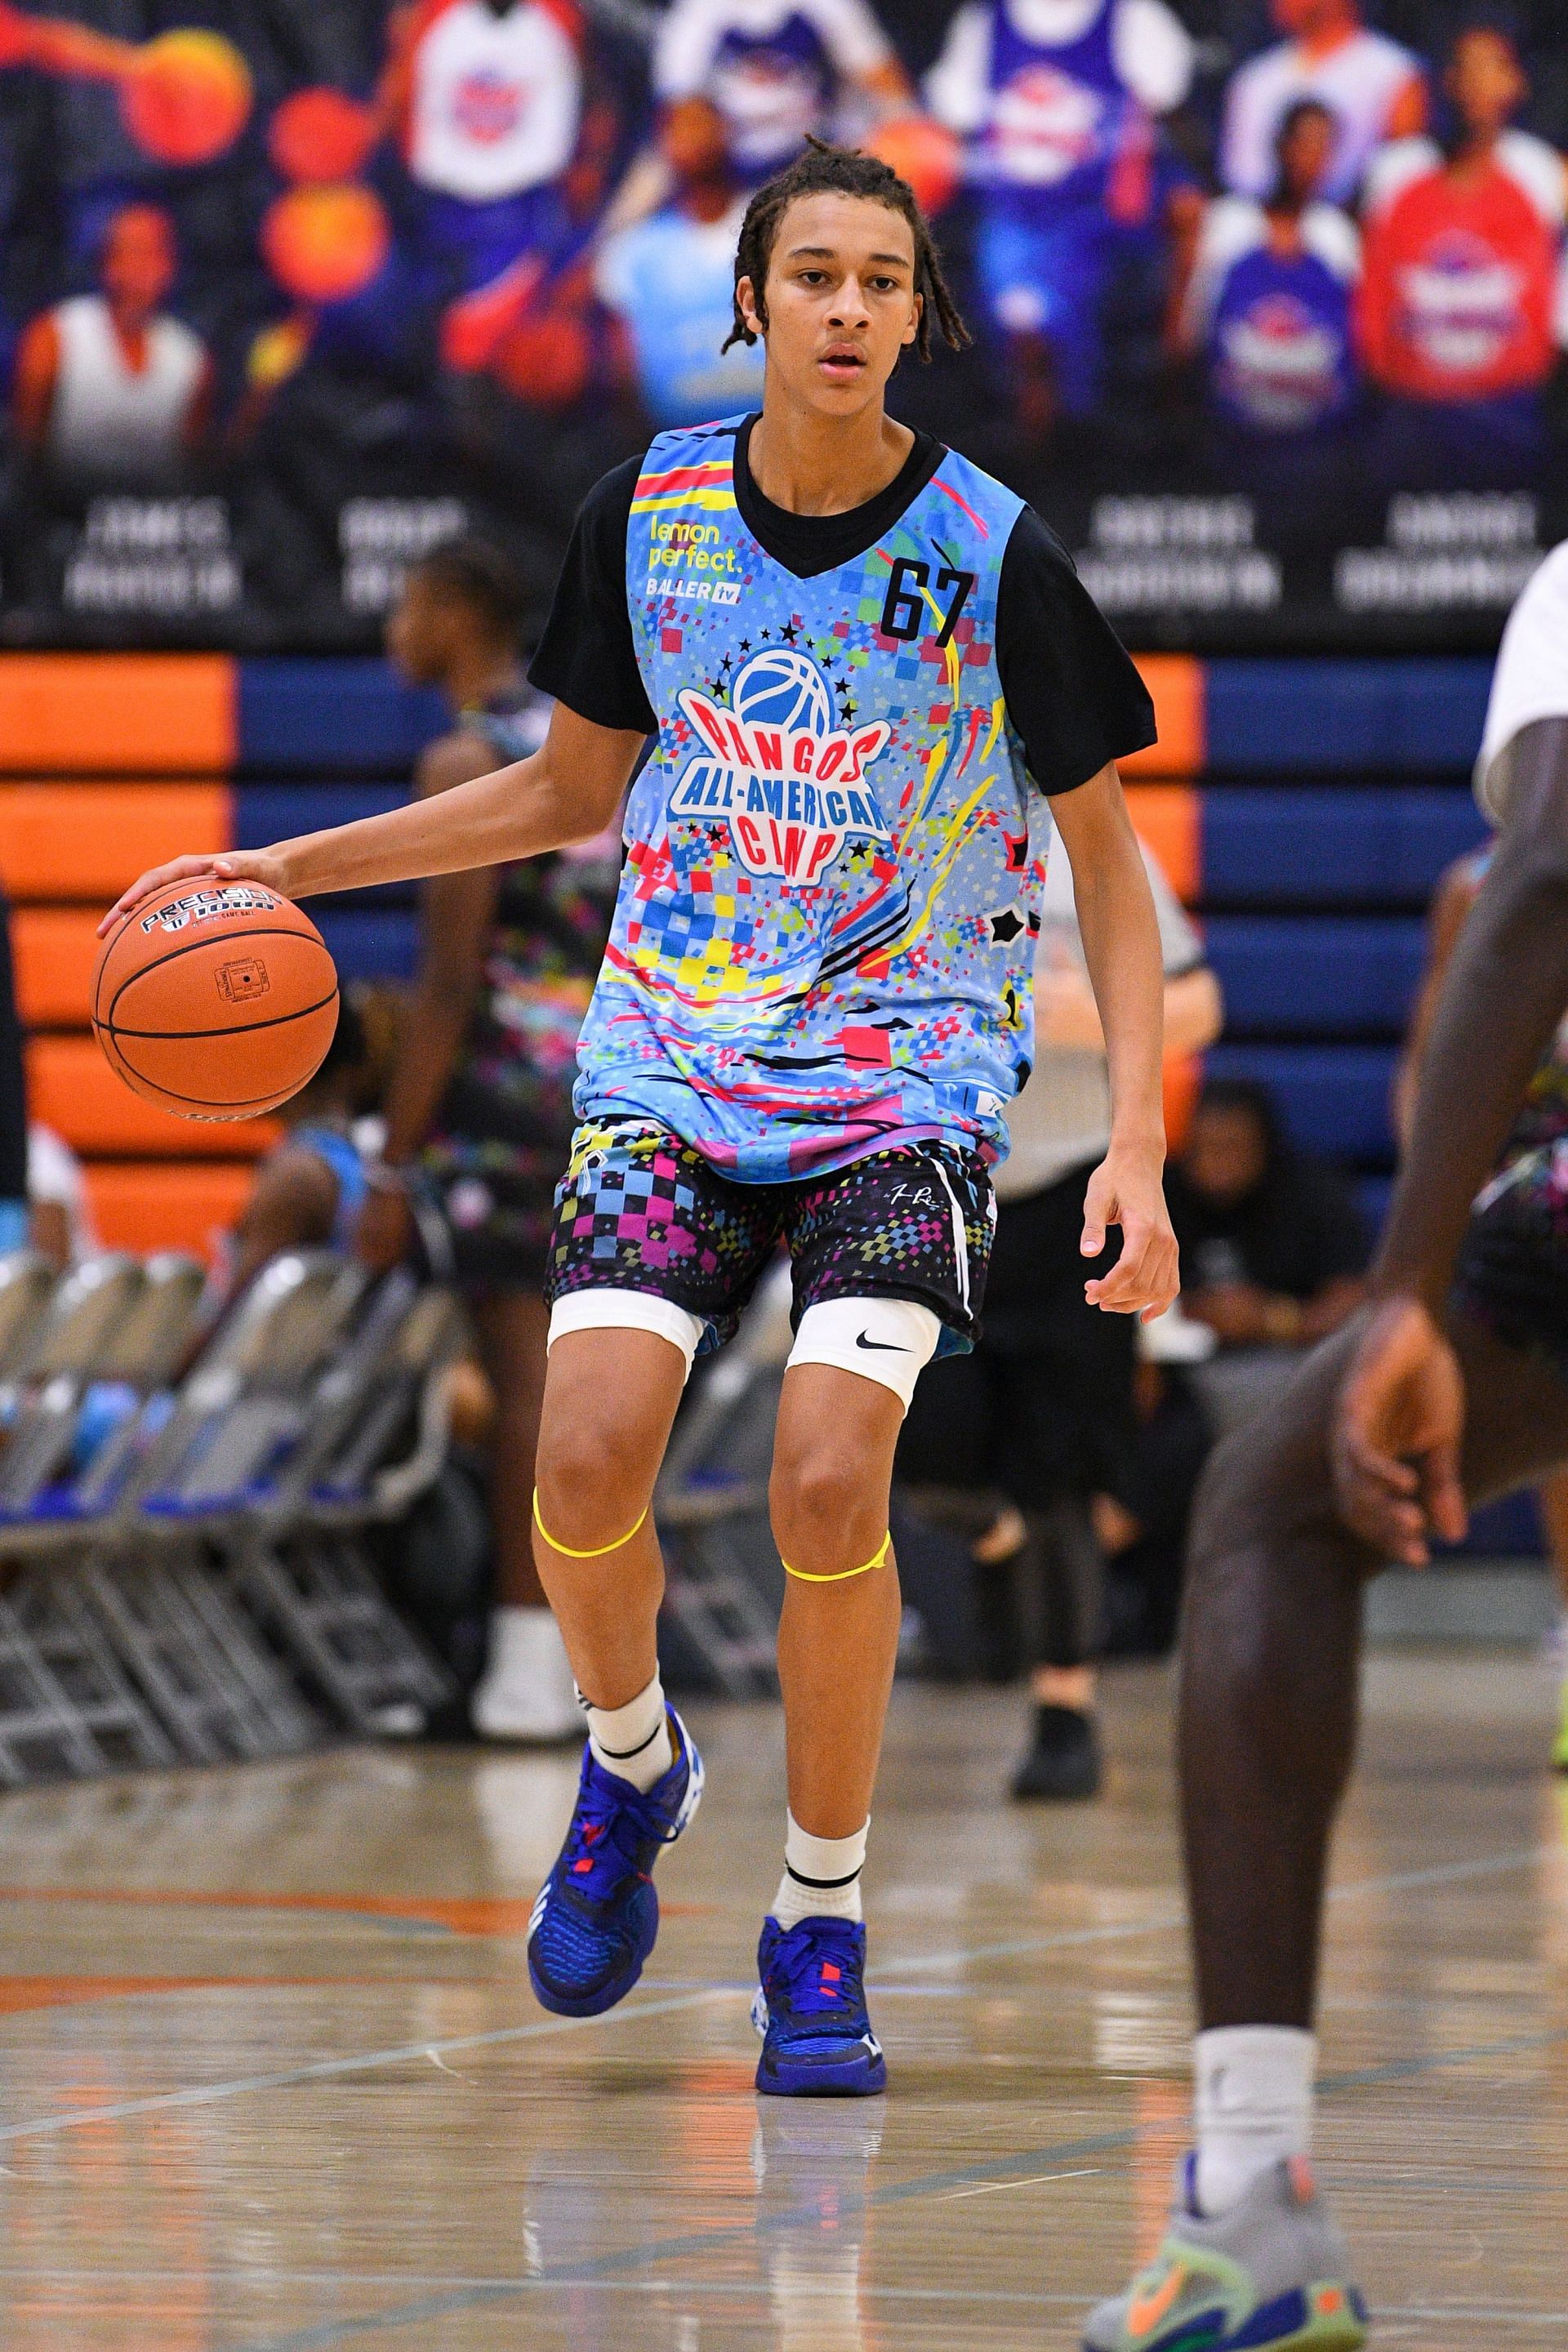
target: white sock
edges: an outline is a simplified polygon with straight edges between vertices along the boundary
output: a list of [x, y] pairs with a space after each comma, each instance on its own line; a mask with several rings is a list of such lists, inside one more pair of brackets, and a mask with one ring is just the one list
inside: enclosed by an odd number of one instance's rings
[[1297, 2029], [1253, 2026], [1214, 2030], [1198, 2034], [1194, 2045], [1198, 2200], [1204, 2215], [1217, 2220], [1237, 2204], [1258, 2175], [1280, 2159], [1310, 2155], [1317, 2044], [1314, 2034]]
[[816, 1837], [802, 1830], [790, 1813], [786, 1815], [785, 1870], [773, 1905], [773, 1915], [786, 1930], [807, 1917], [830, 1916], [858, 1922], [863, 1918], [860, 1880], [868, 1843], [869, 1821], [855, 1834], [837, 1840]]
[[670, 1768], [674, 1759], [661, 1682], [658, 1673], [642, 1692], [621, 1707], [611, 1709], [597, 1708], [579, 1696], [587, 1720], [591, 1750], [605, 1769], [646, 1793]]

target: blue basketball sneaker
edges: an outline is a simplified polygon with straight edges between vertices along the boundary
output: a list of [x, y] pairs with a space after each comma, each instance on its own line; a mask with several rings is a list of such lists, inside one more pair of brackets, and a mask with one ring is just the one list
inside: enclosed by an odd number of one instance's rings
[[870, 2027], [863, 1988], [866, 1946], [865, 1925], [835, 1917], [810, 1917], [786, 1930], [770, 1915], [763, 1922], [758, 1954], [760, 1986], [752, 2002], [752, 2020], [764, 2041], [755, 2081], [758, 2091], [791, 2096], [861, 2096], [880, 2093], [887, 2086], [883, 2053]]
[[660, 1849], [679, 1837], [696, 1811], [705, 1782], [701, 1758], [674, 1707], [667, 1709], [675, 1761], [646, 1794], [604, 1768], [585, 1748], [577, 1801], [564, 1845], [533, 1907], [528, 1948], [529, 1970], [534, 1994], [544, 2008], [560, 2015], [597, 2016], [616, 2005], [635, 1985], [657, 1938], [659, 1909], [650, 1874]]

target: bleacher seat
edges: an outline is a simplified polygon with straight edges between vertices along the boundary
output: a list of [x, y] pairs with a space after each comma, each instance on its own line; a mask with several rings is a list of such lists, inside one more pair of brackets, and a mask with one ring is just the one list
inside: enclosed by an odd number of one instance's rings
[[1202, 794], [1202, 888], [1208, 905], [1302, 906], [1392, 906], [1424, 908], [1444, 866], [1484, 840], [1486, 826], [1468, 792], [1460, 787], [1331, 785], [1279, 788], [1212, 787]]
[[1219, 915], [1210, 917], [1204, 925], [1208, 954], [1224, 990], [1227, 1036], [1388, 1036], [1403, 1030], [1421, 971], [1425, 950], [1425, 926], [1414, 917]]
[[1389, 1165], [1394, 1152], [1389, 1100], [1395, 1059], [1395, 1047], [1347, 1045], [1259, 1045], [1226, 1043], [1213, 1049], [1207, 1060], [1212, 1074], [1252, 1078], [1267, 1085], [1276, 1097], [1291, 1137], [1300, 1146], [1324, 1158], [1373, 1169]]

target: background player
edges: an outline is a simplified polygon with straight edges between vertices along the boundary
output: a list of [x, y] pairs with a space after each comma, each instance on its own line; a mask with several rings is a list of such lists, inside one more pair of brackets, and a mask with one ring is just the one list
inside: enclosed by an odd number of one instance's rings
[[795, 1259], [797, 1337], [780, 1405], [770, 1499], [788, 1584], [779, 1638], [790, 1793], [785, 1872], [759, 1949], [763, 2090], [857, 2094], [882, 2087], [883, 2060], [865, 2011], [859, 1874], [900, 1616], [887, 1514], [894, 1442], [921, 1366], [975, 1331], [993, 1222], [986, 1161], [1005, 1148], [1004, 1109], [1029, 1060], [1032, 941], [1052, 820], [1071, 859], [1080, 930], [1105, 1036], [1112, 1099], [1110, 1149], [1088, 1186], [1081, 1248], [1092, 1257], [1120, 1223], [1121, 1257], [1087, 1293], [1110, 1312], [1160, 1312], [1176, 1289], [1175, 1250], [1162, 1195], [1162, 963], [1155, 912], [1113, 762], [1153, 734], [1145, 689], [1052, 538], [1016, 498], [957, 456], [886, 416], [885, 384], [907, 346], [963, 332], [911, 190], [875, 160], [816, 148], [756, 195], [739, 241], [735, 332], [767, 347], [762, 415], [667, 435], [598, 487], [582, 513], [532, 677], [558, 698], [545, 746], [530, 760], [391, 814], [240, 857], [178, 859], [126, 895], [198, 872], [244, 873], [297, 896], [533, 856], [607, 823], [649, 734], [659, 741], [626, 806], [626, 860], [613, 933], [584, 1035], [577, 1148], [562, 1192], [548, 1285], [553, 1313], [534, 1507], [538, 1558], [586, 1705], [590, 1742], [571, 1832], [535, 1909], [530, 1967], [541, 2000], [563, 2014], [598, 2014], [635, 1984], [658, 1928], [651, 1864], [696, 1810], [701, 1764], [660, 1689], [655, 1631], [664, 1576], [648, 1507], [693, 1353], [726, 1336], [781, 1237]]
[[[1390, 1559], [1424, 1564], [1431, 1533], [1457, 1540], [1471, 1500], [1515, 1487], [1568, 1461], [1568, 1084], [1555, 1062], [1518, 1113], [1568, 1004], [1568, 544], [1543, 563], [1521, 598], [1504, 637], [1477, 772], [1479, 791], [1501, 835], [1433, 1015], [1405, 1163], [1374, 1274], [1373, 1307], [1310, 1358], [1273, 1416], [1236, 1435], [1215, 1457], [1195, 1530], [1184, 1647], [1182, 1772], [1201, 2022], [1196, 2052], [1196, 2140], [1170, 2231], [1152, 2269], [1089, 2323], [1090, 2352], [1161, 2352], [1192, 2341], [1200, 2313], [1224, 2314], [1215, 2344], [1355, 2347], [1365, 2336], [1344, 2243], [1316, 2195], [1309, 2166], [1317, 2041], [1312, 2033], [1328, 1839], [1352, 1759], [1363, 1581]], [[1509, 1144], [1494, 1181], [1479, 1190], [1506, 1137]]]

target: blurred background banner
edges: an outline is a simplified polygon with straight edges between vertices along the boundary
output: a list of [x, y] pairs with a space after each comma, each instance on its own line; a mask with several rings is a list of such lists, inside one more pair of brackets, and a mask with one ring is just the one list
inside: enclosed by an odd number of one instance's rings
[[1541, 550], [1568, 530], [1563, 383], [1568, 66], [1557, 0], [121, 0], [0, 4], [0, 365], [7, 390], [0, 507], [0, 639], [13, 646], [149, 645], [249, 652], [370, 649], [410, 560], [467, 524], [502, 539], [544, 600], [575, 504], [595, 478], [664, 425], [745, 409], [758, 397], [760, 353], [724, 342], [735, 235], [748, 193], [813, 131], [876, 147], [911, 176], [934, 214], [977, 341], [897, 380], [894, 407], [962, 446], [1037, 503], [1074, 550], [1090, 589], [1133, 643], [1188, 650], [1485, 649]]

